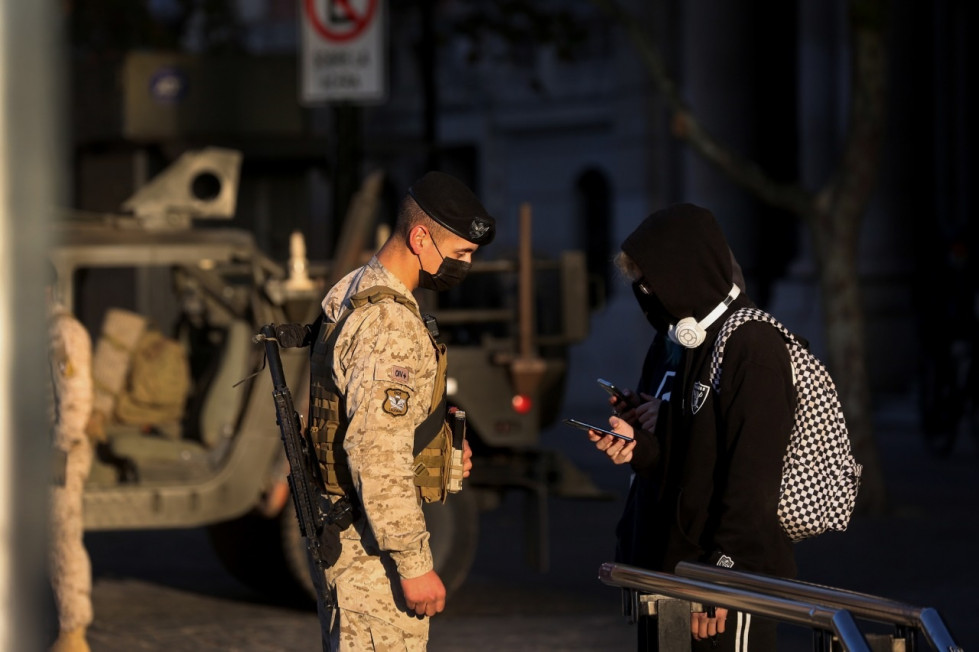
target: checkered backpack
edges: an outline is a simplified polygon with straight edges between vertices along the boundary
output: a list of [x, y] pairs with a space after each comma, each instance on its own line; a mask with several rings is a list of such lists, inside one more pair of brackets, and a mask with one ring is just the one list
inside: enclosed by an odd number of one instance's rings
[[750, 320], [767, 322], [776, 327], [784, 337], [790, 356], [794, 384], [797, 394], [794, 422], [784, 459], [778, 511], [781, 526], [792, 541], [797, 542], [829, 530], [844, 531], [847, 527], [856, 499], [862, 468], [853, 458], [847, 429], [835, 385], [823, 364], [772, 316], [758, 309], [742, 308], [731, 315], [722, 327], [714, 347], [710, 369], [710, 381], [715, 391], [719, 391], [721, 364], [726, 341], [736, 328]]

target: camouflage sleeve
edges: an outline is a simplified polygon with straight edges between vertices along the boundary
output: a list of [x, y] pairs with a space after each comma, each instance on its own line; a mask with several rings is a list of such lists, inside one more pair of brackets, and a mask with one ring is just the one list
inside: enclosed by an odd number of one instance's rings
[[50, 351], [56, 415], [53, 446], [66, 452], [86, 439], [85, 429], [92, 409], [93, 385], [91, 370], [92, 349], [90, 336], [81, 323], [66, 313], [53, 317], [50, 327]]
[[414, 429], [428, 416], [435, 374], [435, 358], [433, 348], [420, 320], [405, 307], [392, 301], [362, 309], [364, 318], [355, 323], [347, 322], [342, 339], [338, 344], [338, 356], [346, 382], [347, 414], [350, 421], [344, 443], [353, 480], [371, 528], [381, 549], [390, 553], [402, 577], [416, 577], [433, 569], [429, 537], [412, 473]]

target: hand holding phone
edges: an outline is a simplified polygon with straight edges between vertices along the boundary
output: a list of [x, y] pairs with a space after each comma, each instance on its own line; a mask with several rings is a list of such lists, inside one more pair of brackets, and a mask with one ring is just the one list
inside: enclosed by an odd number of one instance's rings
[[628, 400], [623, 391], [618, 388], [611, 382], [602, 378], [598, 378], [597, 381], [600, 386], [612, 396], [614, 396], [617, 400], [627, 404]]
[[634, 441], [633, 438], [616, 432], [612, 430], [583, 422], [573, 418], [564, 418], [564, 423], [571, 426], [585, 431], [592, 430], [604, 435], [610, 435], [628, 442]]

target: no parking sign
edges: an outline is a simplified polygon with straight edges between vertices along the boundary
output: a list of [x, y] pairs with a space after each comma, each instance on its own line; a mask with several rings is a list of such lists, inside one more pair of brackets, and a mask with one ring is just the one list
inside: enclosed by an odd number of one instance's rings
[[379, 102], [385, 99], [386, 93], [384, 38], [385, 0], [298, 0], [301, 5], [301, 39], [302, 43], [300, 101], [303, 105], [312, 105], [335, 101]]

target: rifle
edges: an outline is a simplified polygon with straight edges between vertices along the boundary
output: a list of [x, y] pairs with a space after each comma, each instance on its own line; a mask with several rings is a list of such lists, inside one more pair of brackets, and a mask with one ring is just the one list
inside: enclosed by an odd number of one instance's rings
[[[301, 534], [305, 541], [309, 556], [318, 572], [313, 572], [313, 583], [319, 597], [327, 604], [323, 572], [333, 561], [326, 558], [322, 538], [327, 525], [335, 525], [344, 530], [352, 520], [352, 506], [346, 495], [331, 506], [322, 491], [323, 483], [318, 463], [308, 438], [303, 435], [299, 417], [284, 375], [279, 349], [279, 341], [274, 324], [265, 324], [254, 341], [264, 343], [267, 361], [272, 379], [277, 422], [285, 449], [290, 469], [288, 480]], [[292, 325], [280, 327], [284, 334]]]

